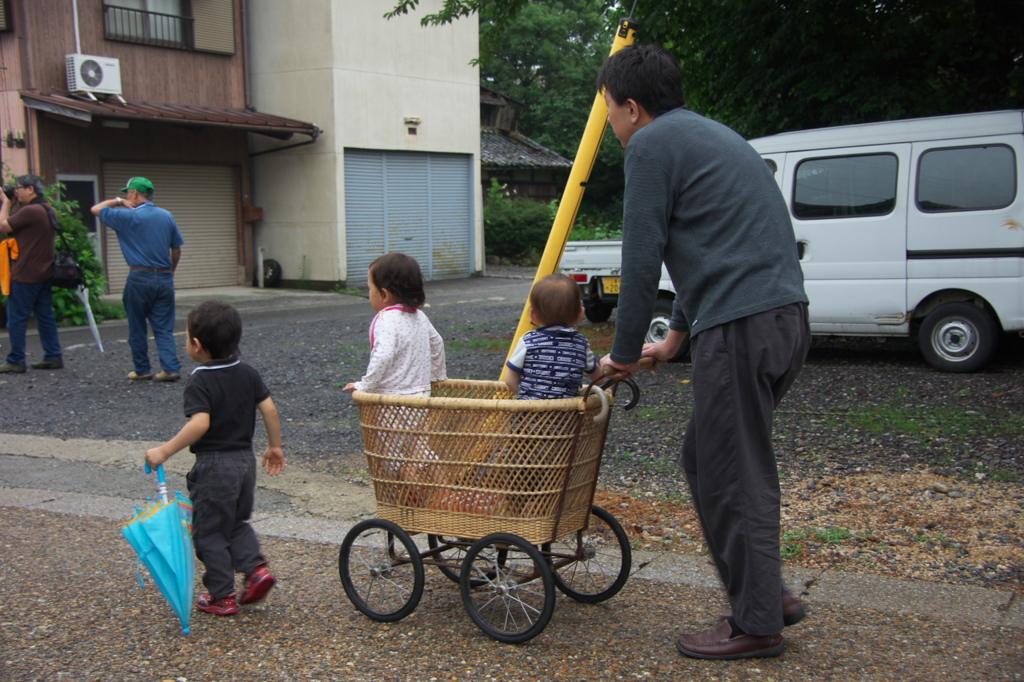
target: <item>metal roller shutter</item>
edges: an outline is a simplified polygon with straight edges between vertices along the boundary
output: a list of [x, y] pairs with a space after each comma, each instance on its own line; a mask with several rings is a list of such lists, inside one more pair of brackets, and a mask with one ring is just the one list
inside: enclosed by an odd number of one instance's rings
[[347, 269], [349, 282], [359, 282], [373, 260], [386, 252], [399, 251], [416, 258], [427, 280], [469, 276], [473, 218], [472, 207], [472, 171], [470, 155], [345, 149], [345, 160]]
[[[200, 166], [160, 164], [108, 163], [103, 166], [104, 180], [103, 197], [110, 198], [119, 195], [119, 191], [131, 177], [142, 176], [151, 180], [155, 186], [154, 203], [173, 213], [186, 243], [182, 249], [182, 257], [175, 275], [175, 285], [177, 289], [239, 285], [236, 172], [229, 166]], [[122, 292], [128, 270], [114, 232], [108, 228], [104, 232], [107, 266], [111, 293]]]

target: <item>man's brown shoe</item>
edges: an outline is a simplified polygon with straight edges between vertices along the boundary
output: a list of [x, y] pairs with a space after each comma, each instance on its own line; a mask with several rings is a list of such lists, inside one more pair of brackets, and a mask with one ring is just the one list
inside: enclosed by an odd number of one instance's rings
[[161, 371], [153, 377], [153, 380], [159, 382], [170, 382], [177, 381], [181, 378], [179, 373], [169, 373], [165, 371]]
[[140, 374], [132, 370], [128, 375], [128, 379], [133, 381], [148, 380], [154, 379], [152, 373], [148, 373]]
[[[784, 626], [791, 626], [796, 624], [803, 620], [806, 616], [806, 608], [804, 603], [798, 598], [788, 591], [784, 591], [782, 595], [783, 619]], [[730, 609], [720, 614], [720, 618], [727, 619], [733, 617], [733, 610]]]
[[728, 660], [750, 658], [762, 658], [778, 656], [784, 651], [784, 641], [781, 634], [758, 636], [745, 634], [731, 637], [732, 628], [728, 620], [723, 620], [715, 627], [700, 633], [684, 634], [677, 639], [677, 648], [685, 655], [696, 658], [712, 660]]

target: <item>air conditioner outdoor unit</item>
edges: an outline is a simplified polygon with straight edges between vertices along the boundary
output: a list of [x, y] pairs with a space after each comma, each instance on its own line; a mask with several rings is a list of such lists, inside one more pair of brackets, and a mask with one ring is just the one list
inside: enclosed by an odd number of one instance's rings
[[68, 90], [73, 93], [95, 93], [117, 95], [121, 95], [121, 82], [119, 60], [114, 58], [77, 54], [66, 55]]

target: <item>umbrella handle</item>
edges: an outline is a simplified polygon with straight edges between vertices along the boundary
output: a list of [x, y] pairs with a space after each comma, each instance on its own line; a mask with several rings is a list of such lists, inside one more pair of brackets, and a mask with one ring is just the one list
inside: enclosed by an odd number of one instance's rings
[[[158, 483], [158, 493], [164, 503], [168, 502], [165, 473], [163, 465], [159, 465], [156, 470]], [[147, 461], [144, 466], [145, 473], [152, 473], [152, 468]]]

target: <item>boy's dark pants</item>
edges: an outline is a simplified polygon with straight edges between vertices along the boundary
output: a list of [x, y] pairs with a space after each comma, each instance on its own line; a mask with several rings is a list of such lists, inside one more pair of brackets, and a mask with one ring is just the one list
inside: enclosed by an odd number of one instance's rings
[[783, 630], [780, 542], [780, 487], [771, 436], [774, 411], [801, 370], [811, 344], [806, 304], [796, 303], [720, 325], [699, 333], [692, 342], [694, 411], [683, 438], [682, 463], [708, 546], [729, 597], [737, 624], [750, 635], [771, 635]]
[[256, 478], [256, 461], [252, 450], [198, 452], [196, 462], [187, 476], [188, 490], [194, 507], [193, 526], [193, 539], [196, 556], [205, 565], [204, 584], [213, 598], [220, 599], [235, 592], [235, 571], [248, 576], [257, 566], [265, 563], [256, 534], [248, 522], [253, 509]]

